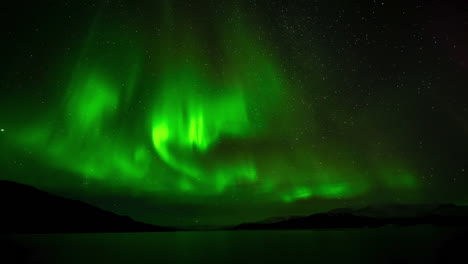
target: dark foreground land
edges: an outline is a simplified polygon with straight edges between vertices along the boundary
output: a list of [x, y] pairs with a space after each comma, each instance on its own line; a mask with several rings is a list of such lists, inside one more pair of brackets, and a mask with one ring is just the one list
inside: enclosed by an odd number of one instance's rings
[[[0, 181], [0, 233], [83, 233], [124, 232], [153, 232], [182, 230], [177, 228], [153, 225], [136, 221], [127, 216], [122, 216], [93, 206], [80, 201], [59, 197], [39, 190], [29, 186], [9, 181]], [[437, 204], [407, 205], [396, 204], [392, 205], [371, 206], [359, 209], [342, 208], [323, 213], [314, 214], [306, 216], [282, 217], [273, 218], [258, 222], [245, 223], [222, 230], [276, 230], [299, 229], [331, 229], [354, 228], [374, 228], [388, 226], [405, 226], [428, 225], [447, 227], [468, 227], [468, 206], [459, 206], [452, 204]]]
[[259, 222], [241, 224], [232, 228], [235, 230], [265, 230], [298, 229], [324, 229], [347, 228], [363, 228], [391, 226], [399, 226], [403, 227], [407, 226], [426, 225], [449, 227], [468, 227], [468, 207], [451, 204], [436, 204], [408, 205], [395, 204], [391, 205], [371, 206], [355, 210], [346, 208], [338, 209], [323, 213], [314, 214], [307, 216], [303, 216], [276, 218]]
[[336, 209], [329, 212], [305, 216], [276, 218], [254, 223], [247, 223], [222, 230], [214, 231], [160, 232], [158, 231], [176, 231], [180, 229], [150, 225], [108, 212], [82, 202], [55, 196], [25, 185], [7, 181], [0, 181], [0, 263], [467, 263], [468, 234], [467, 207], [449, 204], [435, 205], [391, 205], [368, 207], [360, 209]]
[[0, 233], [81, 233], [104, 232], [142, 232], [173, 231], [177, 229], [173, 228], [152, 225], [132, 220], [130, 217], [118, 215], [101, 209], [80, 201], [59, 197], [39, 190], [33, 187], [9, 181], [0, 181]]

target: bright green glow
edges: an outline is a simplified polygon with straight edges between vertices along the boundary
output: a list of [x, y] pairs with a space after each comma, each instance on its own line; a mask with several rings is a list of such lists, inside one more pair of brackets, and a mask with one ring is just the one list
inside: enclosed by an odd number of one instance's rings
[[92, 73], [80, 83], [78, 89], [73, 89], [72, 95], [68, 105], [68, 110], [70, 117], [70, 122], [74, 122], [71, 126], [77, 125], [76, 129], [85, 132], [93, 129], [97, 129], [104, 120], [103, 119], [106, 115], [117, 111], [118, 103], [118, 93], [113, 89], [109, 83], [102, 79], [104, 77], [96, 73]]
[[312, 196], [312, 192], [310, 188], [306, 187], [298, 187], [291, 193], [285, 195], [284, 194], [282, 198], [284, 202], [291, 202], [300, 199], [304, 199], [308, 198]]
[[[241, 95], [229, 93], [223, 97], [209, 97], [203, 98], [197, 97], [195, 88], [187, 83], [176, 82], [162, 88], [165, 92], [163, 102], [155, 104], [162, 107], [155, 111], [153, 122], [152, 137], [155, 148], [160, 157], [170, 166], [190, 176], [201, 177], [205, 173], [197, 162], [219, 141], [222, 136], [234, 137], [247, 135], [249, 131], [249, 125], [245, 103]], [[177, 93], [179, 89], [186, 90], [183, 94]], [[214, 174], [221, 174], [215, 170]], [[216, 169], [216, 170], [224, 170], [224, 168]]]
[[[157, 125], [153, 130], [153, 141], [157, 149], [161, 151], [163, 150], [163, 144], [168, 140], [169, 136], [169, 131], [168, 127], [164, 124], [160, 124], [162, 125]], [[165, 156], [167, 155], [165, 152], [163, 156]]]
[[215, 192], [220, 193], [244, 181], [252, 183], [257, 180], [257, 170], [251, 154], [245, 153], [241, 156], [236, 155], [228, 158], [218, 159], [218, 154], [225, 155], [222, 142], [229, 141], [242, 142], [243, 139], [252, 139], [262, 135], [269, 111], [274, 107], [281, 106], [282, 77], [274, 59], [265, 55], [264, 48], [259, 42], [250, 39], [251, 33], [239, 23], [235, 27], [221, 26], [221, 34], [234, 45], [232, 46], [222, 46], [224, 69], [221, 76], [214, 68], [206, 67], [210, 58], [201, 54], [199, 50], [204, 44], [198, 36], [193, 36], [182, 27], [174, 26], [187, 45], [172, 49], [172, 53], [164, 54], [161, 67], [164, 68], [161, 81], [154, 85], [158, 87], [154, 102], [154, 108], [151, 118], [151, 136], [156, 153], [168, 166], [181, 174], [192, 178], [205, 187], [203, 193]]
[[[312, 112], [306, 109], [312, 108], [325, 119], [335, 118], [336, 106], [331, 107], [318, 100], [306, 105], [301, 96], [301, 89], [325, 94], [321, 86], [310, 80], [302, 88], [296, 87], [298, 77], [284, 65], [275, 43], [269, 43], [253, 30], [250, 21], [246, 21], [234, 11], [219, 16], [215, 25], [180, 18], [199, 17], [190, 11], [178, 13], [171, 6], [171, 1], [165, 1], [165, 8], [158, 25], [159, 37], [152, 33], [150, 38], [138, 34], [137, 27], [126, 21], [111, 23], [97, 21], [92, 27], [82, 52], [77, 59], [67, 84], [61, 87], [60, 102], [51, 105], [50, 113], [37, 113], [36, 123], [21, 126], [16, 135], [9, 134], [11, 143], [21, 149], [31, 150], [47, 165], [74, 173], [86, 183], [97, 183], [126, 190], [130, 193], [148, 195], [178, 201], [203, 203], [209, 200], [222, 201], [237, 198], [246, 202], [274, 202], [291, 203], [299, 200], [352, 198], [364, 195], [375, 187], [398, 191], [418, 189], [417, 175], [397, 160], [372, 160], [367, 154], [357, 155], [352, 153], [355, 149], [346, 145], [323, 140], [320, 124]], [[337, 119], [336, 128], [344, 123]], [[360, 129], [351, 133], [362, 134]]]
[[348, 191], [350, 191], [346, 189], [349, 188], [346, 184], [338, 184], [334, 185], [328, 185], [322, 186], [321, 190], [321, 194], [325, 197], [331, 197], [329, 198], [339, 197], [343, 195]]

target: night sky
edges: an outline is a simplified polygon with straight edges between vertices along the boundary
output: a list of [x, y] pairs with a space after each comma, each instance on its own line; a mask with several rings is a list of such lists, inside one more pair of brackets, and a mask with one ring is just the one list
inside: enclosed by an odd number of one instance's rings
[[468, 3], [464, 1], [289, 1], [169, 1], [12, 1], [1, 8], [0, 121], [0, 178], [28, 184], [59, 195], [88, 202], [114, 212], [152, 223], [171, 225], [221, 225], [285, 215], [302, 215], [338, 207], [358, 207], [382, 203], [422, 203], [447, 202], [468, 205], [468, 98], [465, 94], [468, 87]]

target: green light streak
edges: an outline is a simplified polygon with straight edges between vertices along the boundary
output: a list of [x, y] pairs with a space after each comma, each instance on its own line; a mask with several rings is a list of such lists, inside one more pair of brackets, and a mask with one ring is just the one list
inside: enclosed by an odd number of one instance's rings
[[311, 197], [312, 195], [313, 194], [311, 189], [307, 187], [299, 187], [297, 188], [289, 194], [283, 195], [282, 200], [285, 202], [289, 203], [295, 201], [295, 200], [304, 199]]

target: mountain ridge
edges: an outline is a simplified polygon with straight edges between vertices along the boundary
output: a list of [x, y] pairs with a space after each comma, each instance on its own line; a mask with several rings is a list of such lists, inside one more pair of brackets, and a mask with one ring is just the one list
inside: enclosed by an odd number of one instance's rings
[[81, 201], [66, 198], [54, 195], [31, 186], [12, 181], [0, 180], [0, 233], [90, 233], [113, 232], [152, 232], [175, 231], [180, 230], [175, 228], [153, 225], [133, 220], [128, 216], [123, 216], [100, 208]]
[[442, 204], [391, 204], [376, 206], [367, 206], [359, 209], [339, 208], [324, 212], [304, 216], [276, 217], [256, 222], [243, 223], [230, 228], [235, 230], [252, 229], [323, 229], [346, 228], [361, 228], [391, 226], [409, 226], [426, 224], [438, 226], [468, 226], [468, 206], [460, 206], [448, 203]]

